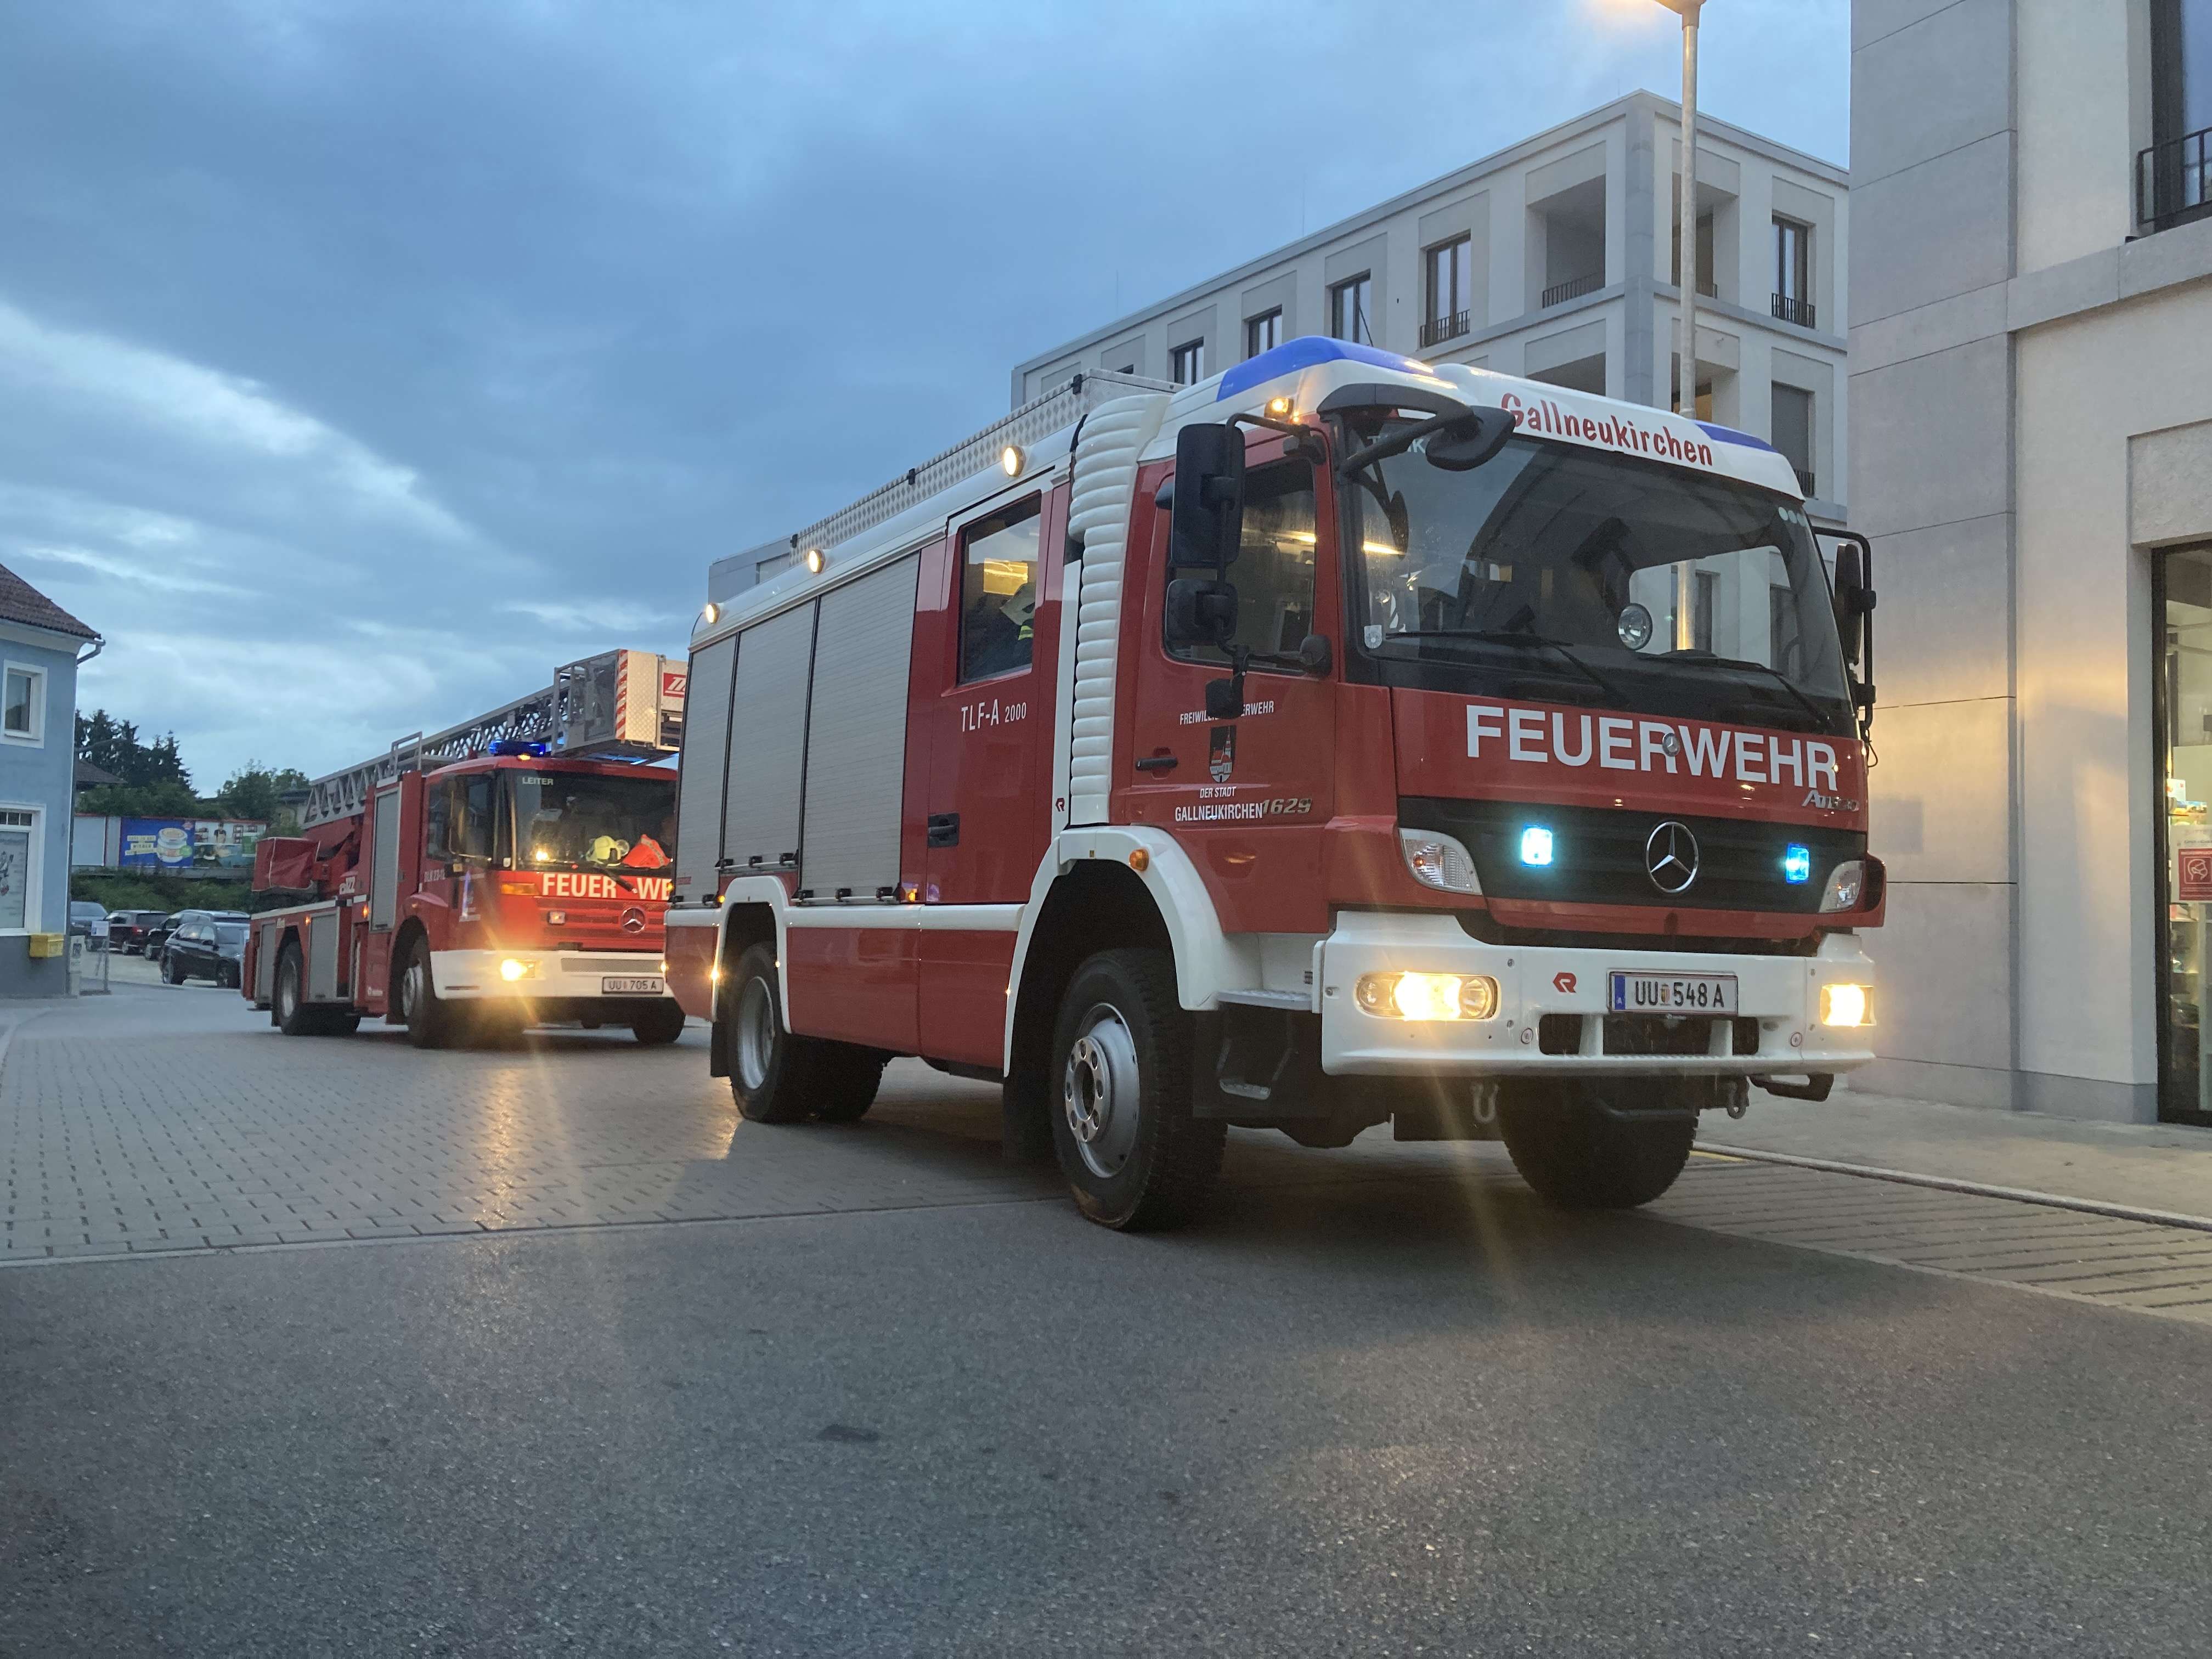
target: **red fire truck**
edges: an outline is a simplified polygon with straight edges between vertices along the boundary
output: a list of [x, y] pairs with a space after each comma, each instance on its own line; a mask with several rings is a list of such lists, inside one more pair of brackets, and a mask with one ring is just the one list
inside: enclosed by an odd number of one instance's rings
[[665, 987], [661, 917], [670, 894], [675, 831], [676, 775], [645, 763], [675, 753], [681, 742], [685, 672], [651, 653], [623, 649], [566, 665], [544, 690], [433, 736], [403, 738], [386, 755], [314, 781], [301, 813], [301, 836], [264, 839], [256, 851], [255, 888], [313, 896], [252, 917], [241, 975], [243, 994], [288, 1036], [351, 1033], [366, 1015], [404, 1025], [418, 1048], [536, 1024], [628, 1024], [648, 1045], [673, 1042], [685, 1017]]
[[840, 1121], [867, 1110], [888, 1055], [1002, 1083], [1010, 1151], [1053, 1146], [1083, 1212], [1111, 1227], [1172, 1225], [1199, 1206], [1231, 1126], [1277, 1127], [1307, 1146], [1334, 1146], [1387, 1120], [1397, 1139], [1498, 1138], [1538, 1192], [1566, 1205], [1632, 1206], [1663, 1192], [1685, 1164], [1700, 1112], [1744, 1110], [1750, 1081], [1814, 1098], [1870, 1058], [1874, 975], [1859, 936], [1883, 918], [1883, 869], [1866, 849], [1865, 737], [1872, 707], [1869, 549], [1845, 532], [1825, 551], [1788, 461], [1756, 437], [1680, 416], [1334, 340], [1300, 338], [1191, 387], [1088, 375], [792, 539], [795, 568], [702, 616], [695, 631], [668, 962], [678, 999], [712, 1024], [711, 1063], [750, 1120]]

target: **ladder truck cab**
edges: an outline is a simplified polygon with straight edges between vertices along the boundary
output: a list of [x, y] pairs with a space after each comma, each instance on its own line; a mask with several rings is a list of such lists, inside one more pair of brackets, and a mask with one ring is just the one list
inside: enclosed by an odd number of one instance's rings
[[750, 1120], [849, 1120], [868, 1109], [886, 1056], [918, 1055], [947, 1073], [1002, 1081], [1010, 1152], [1052, 1147], [1085, 1214], [1117, 1228], [1171, 1225], [1199, 1206], [1231, 1127], [1275, 1127], [1307, 1146], [1336, 1146], [1387, 1121], [1399, 1139], [1501, 1139], [1526, 1180], [1555, 1203], [1626, 1206], [1655, 1198], [1684, 1166], [1700, 1112], [1744, 1110], [1750, 1082], [1814, 1098], [1873, 1056], [1874, 974], [1860, 936], [1883, 919], [1883, 869], [1866, 848], [1872, 592], [1863, 539], [1814, 527], [1789, 462], [1758, 438], [1678, 415], [1334, 340], [1304, 337], [1184, 388], [1103, 374], [1078, 379], [791, 540], [793, 568], [702, 616], [695, 630], [668, 959], [676, 994], [713, 1027], [709, 1060]]
[[629, 1026], [642, 1043], [666, 1044], [680, 1035], [685, 1016], [665, 987], [662, 916], [672, 886], [675, 842], [676, 773], [645, 763], [673, 755], [681, 743], [685, 671], [651, 653], [621, 650], [562, 667], [546, 689], [433, 736], [404, 738], [386, 755], [316, 781], [307, 790], [300, 837], [265, 838], [257, 849], [254, 887], [304, 900], [252, 916], [240, 978], [245, 995], [288, 1036], [351, 1033], [365, 1016], [404, 1026], [418, 1048], [555, 1022]]

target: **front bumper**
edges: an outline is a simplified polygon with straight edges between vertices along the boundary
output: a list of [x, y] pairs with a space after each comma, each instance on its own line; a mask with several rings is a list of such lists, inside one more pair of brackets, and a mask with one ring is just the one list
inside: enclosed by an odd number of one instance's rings
[[[1317, 951], [1322, 1072], [1332, 1076], [1656, 1073], [1723, 1076], [1823, 1074], [1845, 1073], [1875, 1059], [1872, 1027], [1831, 1028], [1818, 1023], [1821, 987], [1835, 982], [1875, 985], [1873, 966], [1851, 937], [1830, 934], [1813, 957], [1579, 947], [1493, 945], [1472, 938], [1447, 914], [1344, 912]], [[1604, 1050], [1609, 974], [1615, 971], [1735, 975], [1739, 1018], [1758, 1021], [1757, 1052], [1735, 1054], [1733, 1021], [1711, 1020], [1709, 1053], [1691, 1054], [1607, 1054]], [[1487, 1020], [1417, 1022], [1373, 1016], [1358, 1007], [1353, 989], [1363, 973], [1412, 971], [1488, 975], [1499, 984], [1499, 1010]], [[1541, 1053], [1538, 1023], [1547, 1014], [1583, 1015], [1577, 1053]]]
[[[439, 997], [457, 1001], [497, 1001], [534, 1004], [606, 1001], [632, 1002], [666, 995], [660, 953], [531, 950], [441, 950], [432, 952], [433, 981]], [[653, 981], [652, 990], [607, 990], [608, 980]], [[510, 980], [501, 970], [507, 960], [523, 964], [523, 976]]]

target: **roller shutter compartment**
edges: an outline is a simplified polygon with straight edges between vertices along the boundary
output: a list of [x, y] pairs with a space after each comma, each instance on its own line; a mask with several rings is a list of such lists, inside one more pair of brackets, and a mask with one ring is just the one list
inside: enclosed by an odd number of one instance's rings
[[842, 897], [871, 901], [896, 888], [898, 880], [908, 696], [919, 556], [910, 556], [823, 595], [814, 663], [806, 770], [801, 889], [818, 900]]

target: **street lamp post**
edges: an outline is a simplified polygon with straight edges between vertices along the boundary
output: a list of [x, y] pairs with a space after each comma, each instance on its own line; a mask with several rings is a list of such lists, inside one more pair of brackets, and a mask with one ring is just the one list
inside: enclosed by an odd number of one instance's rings
[[1676, 410], [1695, 416], [1697, 392], [1696, 298], [1698, 275], [1696, 200], [1697, 84], [1698, 21], [1704, 0], [1657, 0], [1658, 3], [1680, 15], [1682, 33], [1682, 67], [1681, 116], [1682, 178], [1676, 217], [1676, 233], [1681, 251], [1681, 336]]

